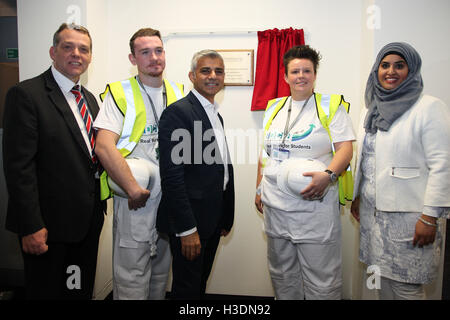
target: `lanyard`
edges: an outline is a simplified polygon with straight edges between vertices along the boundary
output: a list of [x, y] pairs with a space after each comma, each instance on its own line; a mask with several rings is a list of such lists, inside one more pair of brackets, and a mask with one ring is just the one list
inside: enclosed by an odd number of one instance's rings
[[284, 131], [282, 143], [283, 144], [288, 134], [294, 126], [299, 119], [301, 113], [308, 102], [312, 95], [308, 97], [308, 98], [304, 103], [299, 113], [292, 123], [289, 125], [290, 118], [292, 106], [292, 95], [291, 97], [288, 109], [288, 114]]
[[[139, 84], [146, 94], [150, 102], [151, 106], [154, 116], [157, 127], [159, 127], [159, 118], [157, 114], [155, 106], [150, 96], [141, 82], [138, 76], [136, 76], [136, 80], [137, 80]], [[166, 91], [164, 83], [163, 84], [163, 107], [166, 107], [167, 100], [166, 97]]]

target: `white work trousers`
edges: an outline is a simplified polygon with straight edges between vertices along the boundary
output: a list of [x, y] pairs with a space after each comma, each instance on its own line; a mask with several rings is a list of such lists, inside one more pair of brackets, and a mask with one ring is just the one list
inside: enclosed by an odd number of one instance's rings
[[119, 246], [119, 242], [116, 238], [114, 242], [113, 255], [113, 296], [114, 300], [163, 300], [165, 296], [171, 261], [171, 254], [168, 239], [159, 237], [157, 241], [157, 254], [154, 256], [150, 256], [150, 244], [145, 242], [137, 243], [137, 248], [123, 247]]
[[424, 288], [422, 284], [414, 284], [399, 282], [382, 276], [380, 284], [381, 288], [377, 290], [378, 294], [380, 300], [425, 300], [425, 295]]
[[341, 267], [341, 245], [340, 241], [325, 244], [305, 243], [294, 243], [287, 239], [276, 238], [268, 237], [268, 254], [269, 270], [271, 277], [276, 299], [281, 300], [337, 300], [341, 299], [342, 276]]
[[113, 298], [117, 300], [158, 300], [165, 298], [166, 289], [171, 261], [171, 254], [168, 239], [158, 234], [155, 228], [156, 216], [161, 194], [156, 197], [148, 200], [146, 206], [137, 210], [128, 210], [128, 199], [116, 197], [114, 199], [113, 244]]

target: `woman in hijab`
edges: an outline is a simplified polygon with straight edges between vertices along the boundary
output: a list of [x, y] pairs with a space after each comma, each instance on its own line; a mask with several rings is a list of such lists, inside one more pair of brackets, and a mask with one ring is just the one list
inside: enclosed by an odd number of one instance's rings
[[382, 48], [369, 75], [365, 94], [366, 110], [358, 136], [358, 153], [355, 177], [354, 198], [351, 209], [352, 214], [360, 224], [360, 260], [367, 265], [377, 266], [381, 276], [381, 288], [378, 292], [380, 299], [425, 299], [423, 284], [432, 282], [436, 278], [440, 255], [442, 222], [440, 218], [448, 214], [450, 205], [450, 112], [448, 107], [439, 99], [423, 94], [423, 84], [421, 74], [421, 58], [415, 49], [407, 43], [389, 43]]

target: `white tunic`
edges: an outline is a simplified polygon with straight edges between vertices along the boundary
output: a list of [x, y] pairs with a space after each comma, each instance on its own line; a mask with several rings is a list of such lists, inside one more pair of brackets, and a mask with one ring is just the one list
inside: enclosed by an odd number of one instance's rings
[[422, 212], [389, 212], [376, 210], [375, 188], [376, 190], [375, 173], [376, 167], [375, 154], [376, 134], [368, 134], [364, 138], [361, 165], [362, 177], [360, 185], [360, 250], [359, 257], [361, 261], [368, 265], [375, 265], [379, 267], [382, 276], [397, 281], [408, 283], [430, 283], [436, 278], [440, 258], [442, 239], [442, 221], [438, 221], [438, 225], [435, 240], [432, 244], [420, 248], [412, 244], [415, 231], [415, 226]]

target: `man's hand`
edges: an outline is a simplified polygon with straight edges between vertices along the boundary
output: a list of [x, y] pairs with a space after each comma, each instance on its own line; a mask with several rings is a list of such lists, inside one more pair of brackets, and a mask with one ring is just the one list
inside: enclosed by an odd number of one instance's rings
[[38, 231], [32, 234], [25, 236], [22, 237], [22, 247], [24, 252], [30, 254], [39, 255], [44, 253], [48, 251], [48, 247], [46, 243], [47, 242], [48, 232], [46, 228], [43, 228]]
[[149, 191], [140, 187], [133, 176], [128, 164], [119, 151], [116, 146], [120, 136], [113, 132], [106, 129], [99, 129], [97, 134], [95, 152], [108, 174], [128, 195], [128, 206], [130, 210], [136, 210], [145, 206], [146, 202], [150, 195]]
[[180, 237], [181, 243], [181, 248], [183, 256], [187, 259], [191, 261], [198, 257], [200, 255], [201, 251], [201, 244], [198, 232], [197, 231], [189, 235]]
[[129, 194], [128, 202], [128, 206], [130, 210], [136, 210], [140, 208], [145, 207], [145, 205], [147, 201], [150, 196], [150, 191], [146, 189], [140, 188], [139, 184], [137, 189]]

